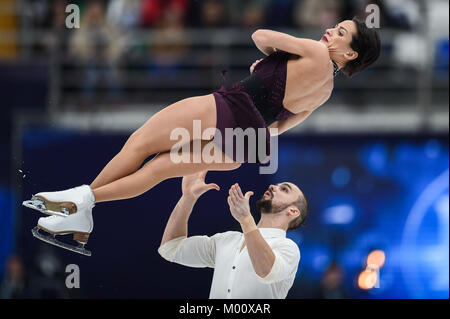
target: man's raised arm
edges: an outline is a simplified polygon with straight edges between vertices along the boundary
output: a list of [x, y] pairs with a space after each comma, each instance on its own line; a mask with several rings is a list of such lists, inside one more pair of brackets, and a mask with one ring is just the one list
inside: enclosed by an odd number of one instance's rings
[[160, 246], [162, 246], [166, 243], [176, 238], [182, 237], [186, 237], [187, 235], [188, 220], [195, 204], [197, 200], [192, 197], [183, 195], [179, 200], [171, 214], [167, 223], [165, 229]]
[[[187, 237], [188, 231], [188, 221], [193, 208], [197, 200], [202, 194], [211, 189], [220, 190], [219, 186], [215, 184], [206, 184], [204, 180], [206, 175], [207, 171], [183, 177], [182, 184], [182, 196], [176, 205], [170, 216], [165, 229], [160, 246], [158, 251], [162, 257], [170, 261], [173, 261], [174, 255], [178, 246], [183, 239]], [[193, 239], [192, 244], [198, 244], [204, 241], [203, 238], [199, 237]]]
[[240, 224], [243, 232], [251, 261], [256, 274], [262, 278], [268, 275], [272, 270], [275, 260], [275, 255], [272, 249], [261, 235], [250, 212], [249, 203], [249, 199], [254, 193], [250, 191], [243, 195], [238, 183], [231, 186], [229, 192], [228, 203], [230, 207], [230, 211], [232, 215]]

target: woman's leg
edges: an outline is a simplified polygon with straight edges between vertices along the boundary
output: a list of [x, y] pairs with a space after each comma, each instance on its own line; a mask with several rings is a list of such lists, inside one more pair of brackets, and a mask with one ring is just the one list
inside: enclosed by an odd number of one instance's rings
[[[232, 170], [238, 168], [241, 164], [236, 162], [228, 163], [225, 162], [225, 155], [215, 145], [215, 151], [221, 153], [222, 159], [221, 163], [192, 163], [193, 152], [190, 153], [191, 159], [191, 163], [174, 163], [170, 157], [170, 152], [161, 153], [156, 156], [139, 170], [132, 174], [117, 180], [111, 183], [98, 188], [93, 189], [94, 194], [97, 203], [101, 202], [125, 199], [135, 197], [144, 193], [162, 181], [171, 178], [183, 176], [206, 170]], [[202, 141], [202, 150], [210, 141]]]
[[165, 108], [153, 116], [143, 125], [131, 135], [121, 150], [104, 168], [90, 185], [93, 190], [124, 177], [137, 171], [147, 157], [153, 154], [168, 151], [178, 141], [170, 140], [170, 135], [173, 130], [177, 128], [183, 128], [188, 131], [192, 141], [193, 137], [193, 120], [201, 120], [201, 124], [202, 130], [212, 127], [216, 127], [216, 108], [214, 96], [210, 94], [202, 96], [188, 98], [177, 102]]

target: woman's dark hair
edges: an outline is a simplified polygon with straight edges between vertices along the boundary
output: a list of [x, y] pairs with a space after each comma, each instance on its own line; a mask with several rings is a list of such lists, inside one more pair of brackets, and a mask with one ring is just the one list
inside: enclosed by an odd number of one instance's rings
[[351, 20], [356, 24], [357, 31], [355, 35], [353, 35], [350, 45], [351, 48], [358, 53], [358, 57], [355, 59], [349, 62], [342, 68], [342, 72], [349, 77], [351, 77], [355, 74], [365, 69], [371, 65], [377, 60], [380, 55], [381, 47], [381, 43], [379, 35], [377, 31], [373, 28], [368, 28], [365, 23], [355, 17]]

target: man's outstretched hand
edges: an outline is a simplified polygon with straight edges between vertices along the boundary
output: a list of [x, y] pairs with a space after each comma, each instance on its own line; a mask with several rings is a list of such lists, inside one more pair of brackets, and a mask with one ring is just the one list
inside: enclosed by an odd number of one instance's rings
[[244, 234], [251, 232], [257, 228], [253, 217], [250, 212], [249, 203], [249, 198], [253, 195], [253, 191], [246, 192], [244, 196], [238, 184], [233, 184], [229, 190], [228, 202], [232, 216], [240, 223], [242, 229]]
[[190, 175], [184, 176], [182, 180], [182, 192], [184, 197], [190, 197], [194, 199], [198, 199], [201, 195], [208, 191], [212, 189], [220, 190], [220, 188], [217, 184], [213, 183], [207, 184], [205, 183], [205, 179], [207, 172], [206, 170], [201, 172]]
[[249, 205], [249, 198], [253, 195], [253, 191], [248, 191], [244, 196], [238, 184], [233, 184], [229, 190], [228, 202], [232, 216], [240, 223], [245, 217], [251, 216]]

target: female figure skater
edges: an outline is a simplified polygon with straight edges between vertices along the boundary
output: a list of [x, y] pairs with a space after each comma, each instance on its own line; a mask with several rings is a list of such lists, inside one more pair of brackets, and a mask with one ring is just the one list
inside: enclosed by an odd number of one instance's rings
[[[233, 154], [226, 154], [222, 146], [216, 146], [222, 157], [222, 162], [174, 163], [170, 158], [170, 151], [176, 141], [170, 139], [171, 132], [177, 128], [185, 128], [193, 137], [193, 120], [201, 120], [202, 128], [216, 128], [224, 136], [225, 128], [276, 128], [280, 134], [300, 123], [316, 109], [328, 100], [333, 89], [333, 78], [339, 70], [351, 76], [365, 69], [376, 61], [380, 53], [380, 41], [378, 33], [356, 19], [344, 21], [327, 30], [319, 41], [295, 37], [275, 31], [260, 29], [251, 35], [257, 48], [268, 57], [254, 63], [250, 68], [251, 76], [229, 87], [222, 86], [218, 91], [211, 94], [184, 99], [161, 110], [131, 135], [121, 150], [104, 168], [91, 184], [77, 187], [65, 191], [38, 193], [23, 205], [53, 216], [41, 218], [32, 233], [42, 240], [87, 255], [91, 253], [83, 248], [93, 228], [92, 209], [95, 203], [132, 198], [141, 195], [165, 179], [183, 176], [206, 170], [233, 170], [241, 165]], [[76, 247], [57, 241], [55, 235], [74, 233], [74, 237], [81, 245]], [[212, 135], [201, 141], [202, 148], [209, 143]], [[142, 163], [151, 155], [159, 153], [141, 168]], [[47, 237], [38, 232], [40, 228], [53, 236]], [[244, 154], [244, 163], [248, 158], [248, 154]]]

